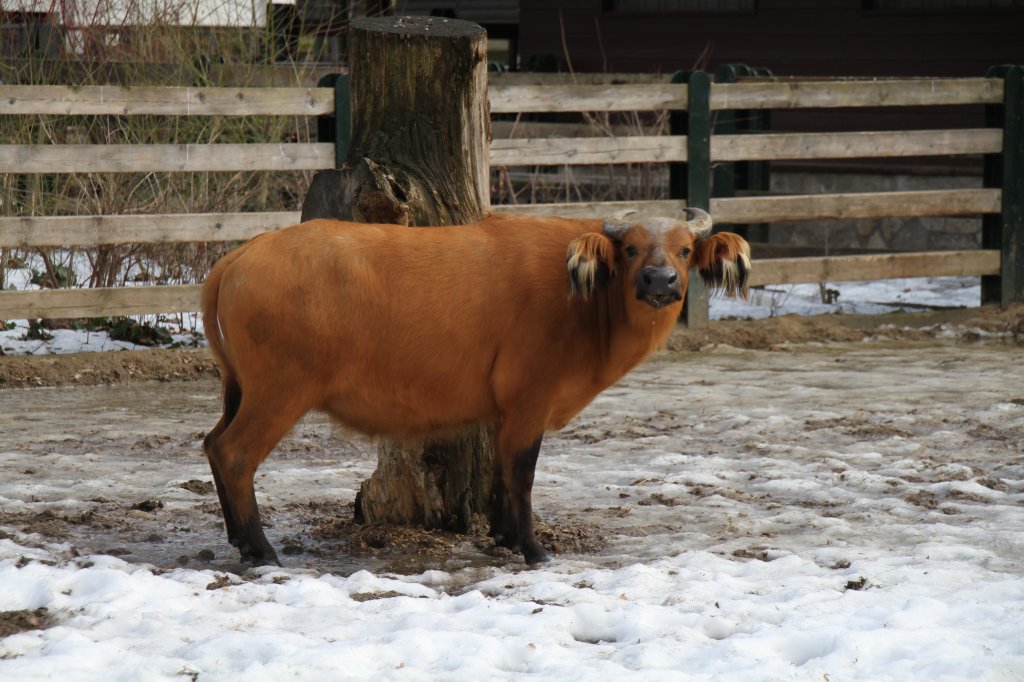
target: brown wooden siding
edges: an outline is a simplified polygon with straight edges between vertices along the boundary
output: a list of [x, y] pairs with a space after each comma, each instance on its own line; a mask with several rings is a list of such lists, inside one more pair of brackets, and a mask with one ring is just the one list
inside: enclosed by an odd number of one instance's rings
[[707, 49], [710, 57], [705, 67], [734, 62], [767, 67], [781, 75], [828, 76], [980, 76], [994, 63], [1024, 63], [1024, 8], [891, 11], [864, 9], [867, 3], [856, 0], [826, 3], [760, 0], [754, 13], [649, 13], [608, 11], [603, 0], [520, 0], [520, 49], [525, 63], [532, 55], [553, 54], [566, 69], [561, 33], [563, 29], [573, 68], [580, 71], [669, 72], [694, 66]]

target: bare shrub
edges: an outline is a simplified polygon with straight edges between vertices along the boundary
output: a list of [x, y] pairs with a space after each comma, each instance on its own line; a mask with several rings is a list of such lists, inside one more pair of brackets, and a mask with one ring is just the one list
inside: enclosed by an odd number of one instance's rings
[[[626, 163], [620, 164], [517, 167], [498, 167], [493, 170], [491, 181], [491, 200], [493, 204], [513, 204], [526, 203], [634, 201], [665, 199], [668, 195], [668, 167], [662, 163]], [[514, 137], [625, 137], [667, 135], [669, 126], [668, 112], [582, 112], [578, 122], [558, 123], [540, 123], [517, 116], [509, 134]]]
[[[252, 26], [251, 8], [259, 4], [226, 1], [219, 6], [187, 0], [139, 3], [131, 0], [98, 0], [86, 3], [61, 4], [62, 43], [57, 60], [52, 51], [24, 54], [0, 63], [0, 81], [7, 84], [73, 86], [119, 84], [127, 86], [174, 85], [219, 86], [310, 85], [313, 70], [299, 61], [280, 62], [280, 44], [264, 27]], [[104, 215], [297, 210], [313, 172], [246, 172], [188, 172], [25, 174], [0, 174], [0, 214], [11, 216]], [[118, 145], [304, 142], [315, 139], [315, 119], [291, 116], [228, 116], [0, 115], [0, 144], [101, 144]], [[115, 287], [137, 282], [190, 283], [201, 281], [212, 263], [232, 245], [215, 243], [122, 244], [3, 250], [0, 254], [0, 288], [12, 261], [27, 261], [39, 266], [49, 286]], [[40, 4], [14, 0], [14, 11], [20, 2], [29, 11]], [[75, 274], [71, 277], [58, 277], [61, 267]], [[213, 18], [220, 26], [205, 26]], [[292, 56], [315, 57], [307, 52]]]

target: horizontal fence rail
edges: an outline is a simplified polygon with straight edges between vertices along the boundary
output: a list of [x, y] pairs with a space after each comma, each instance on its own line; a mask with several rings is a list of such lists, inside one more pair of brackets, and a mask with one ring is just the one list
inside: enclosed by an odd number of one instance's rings
[[[996, 275], [1000, 270], [1000, 252], [996, 249], [971, 251], [931, 252], [814, 258], [758, 259], [751, 273], [750, 286], [757, 287], [775, 284], [813, 283], [825, 281], [856, 281], [911, 277]], [[0, 319], [93, 317], [131, 315], [159, 312], [192, 312], [198, 310], [200, 285], [175, 285], [119, 288], [69, 289], [39, 291], [7, 292], [0, 295]]]
[[77, 87], [40, 85], [36, 86], [0, 86], [0, 114], [19, 115], [101, 115], [244, 116], [273, 115], [315, 116], [334, 113], [334, 90], [329, 88], [234, 88], [89, 86]]
[[0, 145], [0, 173], [77, 173], [100, 172], [199, 172], [265, 170], [304, 170], [334, 168], [335, 148], [333, 144], [319, 143], [303, 143], [285, 144], [263, 143], [244, 144], [224, 143], [220, 144], [106, 145]]
[[299, 222], [301, 213], [296, 212], [268, 212], [95, 216], [17, 217], [0, 217], [0, 247], [32, 248], [57, 245], [68, 246], [132, 243], [153, 243], [239, 241], [249, 239], [263, 232], [280, 229]]
[[841, 81], [815, 81], [766, 78], [750, 80], [746, 82], [715, 84], [712, 89], [710, 103], [711, 110], [868, 107], [956, 105], [966, 104], [995, 104], [1003, 101], [1003, 82], [999, 79], [978, 78]]
[[[762, 160], [886, 158], [998, 153], [1002, 147], [1002, 132], [994, 129], [966, 129], [958, 130], [791, 134], [717, 135], [711, 139], [711, 160], [724, 162]], [[490, 160], [493, 166], [597, 165], [633, 163], [683, 162], [688, 160], [687, 137], [679, 135], [639, 136], [497, 139], [492, 142]]]
[[[318, 170], [335, 167], [335, 146], [329, 143], [253, 144], [119, 145], [0, 145], [0, 173], [171, 172]], [[999, 148], [1000, 131], [920, 131], [919, 133], [870, 133], [805, 135], [728, 136], [712, 140], [712, 158], [717, 161], [885, 157], [949, 155], [960, 140], [971, 153], [991, 153]], [[541, 138], [494, 140], [489, 158], [493, 166], [549, 166], [687, 162], [687, 136], [625, 136], [619, 137]], [[872, 153], [873, 141], [897, 143]]]
[[[299, 222], [300, 212], [245, 212], [233, 213], [97, 216], [0, 217], [0, 247], [29, 248], [58, 245], [71, 246], [128, 243], [156, 243], [247, 240], [263, 232], [280, 229]], [[854, 219], [911, 216], [974, 215], [999, 212], [1002, 192], [996, 188], [902, 192], [851, 193], [835, 195], [799, 195], [760, 197], [712, 198], [710, 208], [717, 224], [737, 224], [828, 219]], [[583, 218], [600, 218], [627, 207], [654, 213], [680, 214], [687, 203], [682, 200], [498, 205], [493, 207], [496, 212]]]
[[[844, 80], [826, 79], [748, 78], [734, 83], [668, 82], [668, 77], [619, 75], [566, 77], [542, 74], [501, 74], [494, 77], [489, 94], [492, 114], [654, 111], [699, 114], [693, 106], [712, 112], [810, 108], [939, 106], [971, 104], [998, 107], [1018, 83], [1007, 89], [1006, 78]], [[523, 136], [492, 141], [489, 160], [495, 168], [656, 163], [679, 164], [752, 162], [791, 159], [839, 159], [977, 155], [998, 159], [1018, 137], [1005, 138], [1007, 126], [990, 128], [829, 133], [714, 134], [702, 141], [687, 134], [623, 135], [621, 126], [615, 136]], [[73, 87], [0, 85], [0, 115], [331, 116], [340, 97], [334, 88]], [[267, 144], [81, 145], [0, 145], [0, 173], [20, 174], [319, 170], [338, 167], [335, 142]], [[147, 215], [0, 217], [0, 248], [31, 248], [128, 243], [239, 241], [296, 223], [301, 215], [296, 211]], [[909, 216], [999, 216], [1006, 213], [1007, 198], [997, 185], [979, 189], [711, 197], [704, 202], [718, 225], [766, 224], [787, 221], [868, 219]], [[994, 248], [969, 251], [877, 254], [839, 257], [757, 260], [750, 285], [954, 275], [992, 277], [1005, 276], [1005, 249]], [[0, 292], [0, 319], [85, 317], [195, 311], [198, 307], [199, 285]], [[648, 201], [495, 205], [495, 212], [597, 218], [627, 207], [669, 214], [680, 213], [689, 199]], [[521, 130], [579, 131], [579, 124], [525, 122]], [[501, 122], [503, 130], [516, 131], [520, 123]], [[695, 89], [705, 83], [704, 100]], [[1019, 80], [1019, 70], [1006, 72]]]
[[[998, 78], [925, 79], [849, 81], [788, 81], [784, 79], [765, 79], [752, 82], [714, 84], [710, 101], [711, 110], [921, 106], [972, 104], [994, 104], [1003, 101], [1003, 84]], [[490, 87], [489, 97], [492, 113], [557, 113], [574, 112], [683, 110], [687, 108], [688, 86], [684, 84], [655, 83], [651, 84], [572, 85], [505, 85]]]
[[880, 158], [999, 153], [1002, 148], [1002, 131], [994, 129], [963, 129], [961, 130], [860, 132], [840, 133], [727, 135], [714, 136], [711, 141], [711, 161]]
[[1000, 270], [1000, 252], [996, 250], [973, 250], [969, 251], [953, 251], [881, 254], [811, 258], [785, 258], [760, 260], [751, 272], [750, 286], [760, 286], [775, 284], [787, 284], [945, 276], [977, 276], [998, 274]]
[[492, 114], [511, 113], [541, 113], [647, 111], [686, 109], [688, 87], [680, 84], [659, 83], [661, 84], [571, 85], [512, 85], [491, 87], [488, 94]]
[[[333, 113], [335, 96], [331, 88], [202, 88], [196, 87], [44, 86], [0, 85], [0, 114], [125, 115], [144, 114], [210, 116], [292, 115], [311, 116]], [[816, 81], [787, 82], [783, 79], [767, 79], [763, 81], [715, 84], [711, 94], [711, 110], [909, 106], [1000, 103], [1004, 94], [1001, 79], [967, 78], [942, 80]], [[686, 110], [688, 85], [668, 83], [620, 84], [546, 85], [492, 85], [488, 94], [492, 114], [572, 112]]]
[[968, 216], [999, 212], [1001, 203], [1001, 189], [975, 189], [858, 193], [721, 198], [712, 198], [710, 210], [719, 222], [726, 224], [742, 224], [756, 222], [865, 219], [916, 216]]
[[174, 285], [116, 288], [93, 288], [6, 292], [0, 293], [0, 319], [68, 318], [124, 316], [157, 313], [192, 312], [199, 310], [199, 297], [200, 285]]
[[601, 165], [608, 164], [666, 162], [683, 162], [687, 160], [687, 136], [624, 136], [613, 137], [545, 138], [502, 140], [493, 140], [490, 150], [490, 161], [493, 166]]
[[[1001, 203], [1001, 189], [976, 189], [887, 192], [711, 198], [709, 209], [718, 225], [818, 220], [835, 220], [914, 216], [971, 216], [999, 212]], [[684, 200], [637, 201], [496, 205], [494, 211], [527, 215], [560, 216], [578, 218], [599, 218], [627, 208], [668, 215], [681, 214], [688, 203]]]

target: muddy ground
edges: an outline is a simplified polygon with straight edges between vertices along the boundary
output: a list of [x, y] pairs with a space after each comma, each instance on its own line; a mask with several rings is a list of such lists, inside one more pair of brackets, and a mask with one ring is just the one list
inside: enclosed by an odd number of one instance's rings
[[[848, 446], [879, 441], [912, 442], [925, 453], [906, 475], [887, 473], [886, 491], [917, 514], [955, 517], [963, 504], [986, 504], [985, 495], [935, 487], [947, 474], [1002, 494], [1014, 495], [1022, 445], [1020, 430], [970, 416], [997, 404], [1024, 410], [1020, 365], [1024, 335], [1024, 305], [1004, 311], [991, 308], [912, 316], [833, 316], [716, 322], [706, 331], [676, 333], [666, 350], [600, 399], [566, 430], [544, 441], [535, 497], [542, 541], [557, 553], [592, 555], [597, 562], [658, 555], [658, 542], [714, 550], [743, 559], [768, 559], [786, 546], [779, 529], [756, 519], [776, 517], [780, 504], [809, 515], [827, 525], [844, 511], [825, 499], [757, 492], [758, 471], [728, 484], [698, 477], [684, 480], [671, 458], [703, 453], [723, 458], [723, 469], [736, 469], [746, 456], [787, 448], [807, 459], [808, 472], [832, 456], [837, 473], [853, 466], [836, 453]], [[201, 447], [202, 437], [220, 415], [216, 371], [206, 351], [155, 351], [0, 358], [0, 536], [31, 534], [36, 542], [68, 543], [80, 554], [105, 553], [167, 569], [179, 566], [243, 572], [223, 533], [219, 507]], [[257, 489], [271, 541], [288, 565], [342, 573], [362, 569], [404, 572], [517, 562], [519, 558], [496, 550], [486, 538], [397, 528], [365, 528], [350, 522], [355, 489], [375, 466], [375, 446], [311, 415], [285, 440], [258, 473]], [[792, 424], [780, 431], [761, 413], [769, 403], [774, 414]], [[722, 499], [743, 509], [734, 515], [714, 511]], [[693, 402], [717, 427], [688, 417]], [[820, 441], [828, 452], [806, 453], [808, 440]], [[616, 456], [614, 472], [600, 458], [605, 449]], [[1005, 561], [1016, 562], [1021, 548], [1012, 548]], [[749, 421], [764, 418], [766, 426], [754, 431]], [[672, 399], [659, 408], [658, 392]], [[872, 534], [871, 523], [857, 533]]]

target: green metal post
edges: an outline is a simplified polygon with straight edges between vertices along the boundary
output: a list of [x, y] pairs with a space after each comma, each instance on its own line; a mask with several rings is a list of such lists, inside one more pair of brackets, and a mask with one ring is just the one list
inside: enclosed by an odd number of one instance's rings
[[329, 142], [335, 144], [335, 169], [341, 169], [347, 156], [351, 135], [351, 101], [348, 74], [327, 74], [319, 79], [317, 87], [333, 88], [335, 109], [333, 114], [320, 117], [317, 123], [317, 138], [319, 142]]
[[[670, 167], [670, 198], [685, 198], [688, 206], [709, 210], [711, 178], [710, 155], [711, 116], [710, 111], [710, 76], [704, 71], [680, 71], [673, 75], [672, 83], [688, 83], [687, 112], [674, 112], [670, 120], [670, 133], [687, 135], [687, 163], [674, 165]], [[705, 327], [708, 321], [708, 301], [706, 288], [696, 272], [690, 271], [688, 279], [688, 290], [684, 313], [687, 325], [692, 328]]]
[[350, 78], [348, 74], [341, 74], [335, 84], [335, 104], [336, 138], [335, 146], [336, 168], [342, 168], [346, 160], [351, 140], [351, 105]]
[[986, 155], [984, 170], [984, 186], [1001, 188], [1001, 213], [983, 215], [982, 236], [982, 248], [1001, 250], [1001, 275], [982, 277], [982, 304], [999, 302], [1002, 307], [1024, 301], [1024, 68], [1015, 65], [991, 67], [987, 75], [991, 78], [1002, 78], [1004, 82], [1004, 98], [1002, 104], [990, 105], [986, 108], [986, 123], [988, 127], [1000, 127], [1003, 131], [1003, 153]]

